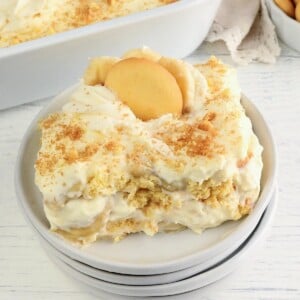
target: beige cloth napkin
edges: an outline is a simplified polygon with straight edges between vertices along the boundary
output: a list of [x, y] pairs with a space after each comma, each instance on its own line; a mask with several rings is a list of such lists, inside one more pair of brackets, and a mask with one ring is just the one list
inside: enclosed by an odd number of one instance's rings
[[223, 0], [220, 7], [217, 15], [206, 39], [207, 41], [212, 42], [220, 40], [224, 41], [234, 61], [239, 64], [247, 64], [256, 61], [267, 63], [273, 63], [276, 61], [276, 57], [280, 54], [280, 49], [274, 26], [269, 16], [264, 0]]

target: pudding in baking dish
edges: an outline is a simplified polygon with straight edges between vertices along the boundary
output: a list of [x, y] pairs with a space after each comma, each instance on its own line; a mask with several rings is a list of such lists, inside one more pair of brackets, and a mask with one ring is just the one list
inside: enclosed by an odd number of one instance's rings
[[87, 69], [81, 82], [70, 94], [67, 101], [61, 110], [40, 121], [41, 145], [35, 165], [35, 181], [43, 196], [44, 209], [52, 230], [66, 239], [79, 244], [88, 244], [100, 239], [110, 239], [117, 241], [132, 233], [142, 232], [150, 236], [160, 232], [175, 231], [187, 228], [199, 234], [206, 228], [215, 227], [228, 220], [237, 220], [250, 213], [258, 198], [262, 168], [262, 147], [252, 129], [252, 125], [240, 102], [241, 94], [234, 69], [225, 65], [215, 57], [211, 57], [208, 61], [194, 66], [183, 61], [164, 57], [145, 48], [128, 52], [121, 58], [102, 57], [93, 59]]
[[100, 21], [106, 20], [157, 7], [171, 3], [177, 0], [83, 0], [0, 0], [0, 47], [5, 47], [42, 37], [65, 31], [87, 25]]

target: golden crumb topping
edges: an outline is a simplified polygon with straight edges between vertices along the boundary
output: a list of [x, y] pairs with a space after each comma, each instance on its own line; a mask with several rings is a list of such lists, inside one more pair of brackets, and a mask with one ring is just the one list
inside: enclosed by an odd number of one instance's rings
[[187, 185], [187, 189], [195, 196], [198, 201], [201, 201], [213, 207], [219, 206], [228, 201], [228, 197], [230, 196], [234, 189], [234, 185], [232, 180], [228, 180], [219, 184], [210, 179], [200, 183], [189, 181]]
[[48, 153], [40, 152], [39, 151], [39, 156], [35, 164], [36, 170], [43, 176], [47, 174], [45, 173], [51, 172], [49, 173], [53, 172], [56, 165], [58, 161], [58, 159], [56, 155], [52, 155]]
[[224, 146], [218, 143], [215, 138], [218, 134], [218, 130], [214, 126], [211, 121], [215, 119], [217, 113], [211, 112], [201, 119], [191, 124], [186, 123], [182, 123], [178, 125], [166, 127], [162, 131], [157, 133], [156, 137], [161, 139], [176, 152], [180, 152], [185, 151], [186, 154], [191, 157], [196, 156], [204, 156], [210, 158], [217, 154], [224, 154], [225, 152]]
[[80, 161], [86, 161], [97, 152], [101, 144], [94, 141], [88, 142], [83, 145], [79, 144], [75, 144], [75, 142], [80, 142], [84, 137], [86, 128], [84, 123], [81, 122], [77, 114], [71, 115], [60, 114], [56, 113], [50, 115], [45, 119], [40, 122], [40, 127], [43, 131], [42, 141], [47, 145], [47, 152], [40, 151], [39, 156], [36, 162], [36, 170], [42, 175], [53, 172], [54, 169], [65, 164], [71, 164]]

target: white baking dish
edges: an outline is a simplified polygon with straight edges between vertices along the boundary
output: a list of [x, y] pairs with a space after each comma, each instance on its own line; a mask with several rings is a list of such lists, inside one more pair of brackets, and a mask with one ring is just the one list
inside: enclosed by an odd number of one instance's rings
[[198, 47], [205, 37], [215, 16], [221, 0], [182, 0], [172, 4], [142, 12], [102, 22], [20, 44], [6, 48], [0, 48], [0, 109], [52, 96], [78, 80], [87, 64], [87, 58], [102, 55], [120, 55], [129, 49], [146, 45], [167, 56], [182, 57], [186, 56]]

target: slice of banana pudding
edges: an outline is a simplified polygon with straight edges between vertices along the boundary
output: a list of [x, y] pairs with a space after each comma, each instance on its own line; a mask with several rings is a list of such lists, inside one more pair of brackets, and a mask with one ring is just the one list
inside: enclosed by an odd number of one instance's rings
[[262, 147], [253, 132], [251, 123], [240, 102], [241, 93], [234, 70], [212, 56], [207, 62], [193, 66], [183, 61], [161, 56], [147, 48], [131, 50], [121, 58], [97, 58], [92, 60], [81, 82], [60, 111], [50, 115], [39, 123], [42, 134], [41, 145], [35, 165], [36, 171], [35, 181], [43, 196], [45, 212], [52, 231], [75, 243], [88, 244], [98, 239], [108, 238], [117, 241], [131, 233], [143, 232], [151, 236], [161, 231], [175, 231], [186, 227], [200, 234], [204, 229], [217, 226], [228, 220], [237, 220], [250, 213], [258, 198], [262, 168]]

